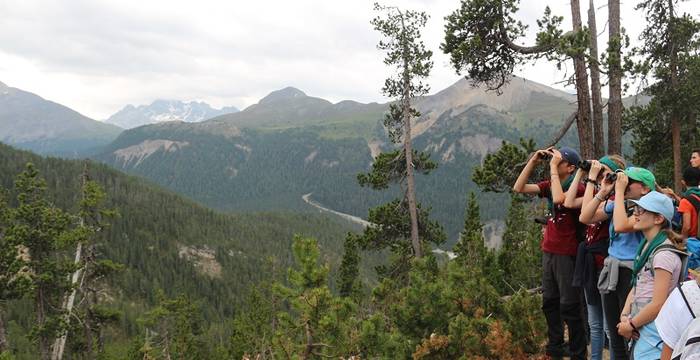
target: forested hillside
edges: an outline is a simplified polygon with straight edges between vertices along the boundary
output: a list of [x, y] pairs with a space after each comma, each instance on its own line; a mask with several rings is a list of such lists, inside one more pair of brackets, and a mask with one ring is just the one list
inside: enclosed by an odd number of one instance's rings
[[[114, 336], [121, 337], [134, 335], [137, 328], [136, 318], [156, 302], [156, 294], [162, 290], [167, 297], [182, 294], [198, 299], [204, 319], [220, 325], [228, 318], [232, 316], [252, 285], [281, 275], [292, 262], [291, 241], [296, 233], [319, 238], [326, 259], [331, 264], [338, 264], [342, 251], [344, 234], [352, 228], [348, 225], [313, 213], [269, 213], [223, 214], [205, 208], [187, 199], [131, 176], [124, 175], [102, 164], [88, 163], [89, 175], [107, 191], [107, 207], [115, 209], [119, 214], [103, 234], [105, 244], [98, 249], [104, 257], [125, 265], [125, 269], [112, 279], [108, 298], [124, 315]], [[80, 196], [80, 178], [84, 166], [84, 162], [45, 158], [0, 144], [0, 186], [13, 194], [13, 178], [23, 170], [27, 162], [33, 163], [47, 182], [48, 188], [47, 194], [56, 205], [67, 210], [75, 210]], [[26, 335], [32, 319], [23, 301], [10, 304], [10, 337], [16, 340]], [[13, 346], [21, 346], [25, 341], [16, 341]]]

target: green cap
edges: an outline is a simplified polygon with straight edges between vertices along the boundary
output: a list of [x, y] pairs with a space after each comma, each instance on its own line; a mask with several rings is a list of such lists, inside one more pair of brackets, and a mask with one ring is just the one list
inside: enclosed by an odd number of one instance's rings
[[655, 182], [655, 177], [652, 172], [644, 168], [638, 167], [629, 167], [623, 172], [631, 179], [640, 182], [649, 188], [649, 189], [654, 190], [656, 181]]

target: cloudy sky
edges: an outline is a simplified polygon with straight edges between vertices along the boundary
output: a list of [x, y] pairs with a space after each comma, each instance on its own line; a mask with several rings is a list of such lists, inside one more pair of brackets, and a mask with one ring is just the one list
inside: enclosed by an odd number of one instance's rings
[[[242, 109], [254, 103], [271, 91], [288, 86], [295, 86], [310, 95], [336, 101], [351, 99], [364, 102], [385, 101], [379, 92], [388, 71], [382, 63], [383, 54], [375, 49], [380, 36], [368, 25], [374, 14], [371, 0], [258, 0], [254, 1], [68, 0], [64, 1], [44, 0], [0, 1], [0, 80], [8, 85], [36, 93], [45, 98], [61, 103], [95, 119], [105, 119], [127, 104], [146, 104], [158, 99], [203, 100], [217, 107], [233, 105]], [[460, 79], [438, 48], [443, 36], [444, 17], [459, 7], [459, 0], [395, 0], [384, 4], [425, 11], [432, 16], [424, 33], [425, 44], [435, 52], [435, 67], [429, 81], [434, 93]], [[555, 13], [564, 16], [566, 27], [570, 26], [569, 0], [522, 0], [520, 18], [535, 29], [534, 19], [540, 17], [545, 5], [550, 5]], [[519, 75], [557, 88], [564, 75], [545, 61], [518, 70]], [[632, 37], [636, 38], [643, 25], [643, 16], [632, 9], [636, 1], [623, 1], [622, 22]], [[603, 49], [607, 40], [605, 0], [595, 0], [598, 10], [599, 43]], [[585, 22], [586, 1], [582, 1]]]

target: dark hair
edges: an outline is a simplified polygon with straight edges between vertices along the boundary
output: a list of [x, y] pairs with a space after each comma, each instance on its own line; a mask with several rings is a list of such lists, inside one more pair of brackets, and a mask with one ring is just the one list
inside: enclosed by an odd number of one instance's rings
[[699, 185], [700, 185], [700, 169], [692, 167], [689, 167], [684, 170], [683, 175], [683, 179], [688, 187], [695, 187]]
[[698, 153], [700, 156], [700, 148], [696, 148], [692, 150], [691, 154], [694, 153]]

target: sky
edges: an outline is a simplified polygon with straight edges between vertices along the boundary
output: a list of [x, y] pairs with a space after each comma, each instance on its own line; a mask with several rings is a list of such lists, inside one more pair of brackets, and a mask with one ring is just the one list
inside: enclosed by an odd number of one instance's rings
[[[348, 99], [363, 102], [387, 102], [379, 90], [390, 71], [383, 63], [383, 53], [376, 49], [380, 36], [368, 22], [378, 14], [372, 10], [373, 0], [258, 0], [254, 1], [104, 0], [0, 0], [0, 81], [70, 107], [94, 119], [104, 120], [128, 104], [139, 105], [148, 104], [157, 99], [168, 99], [205, 101], [216, 107], [235, 106], [242, 109], [253, 104], [272, 91], [289, 86], [297, 87], [309, 95], [324, 98], [334, 102]], [[423, 41], [433, 52], [435, 66], [428, 81], [434, 94], [460, 79], [439, 47], [444, 37], [444, 18], [459, 7], [459, 0], [396, 0], [382, 4], [427, 12], [430, 18], [423, 32]], [[564, 16], [565, 29], [571, 26], [569, 0], [521, 0], [521, 9], [517, 17], [532, 28], [522, 43], [533, 43], [535, 24], [547, 4], [555, 14]], [[560, 72], [551, 64], [542, 60], [515, 70], [516, 74], [547, 85], [573, 92], [559, 83], [574, 69], [571, 63]], [[632, 9], [637, 1], [622, 1], [622, 23], [634, 41], [644, 25], [644, 15]], [[607, 1], [596, 0], [599, 47], [604, 50], [607, 39]], [[682, 5], [686, 12], [697, 6], [700, 0], [692, 0]], [[582, 1], [582, 15], [585, 23], [588, 1]]]

